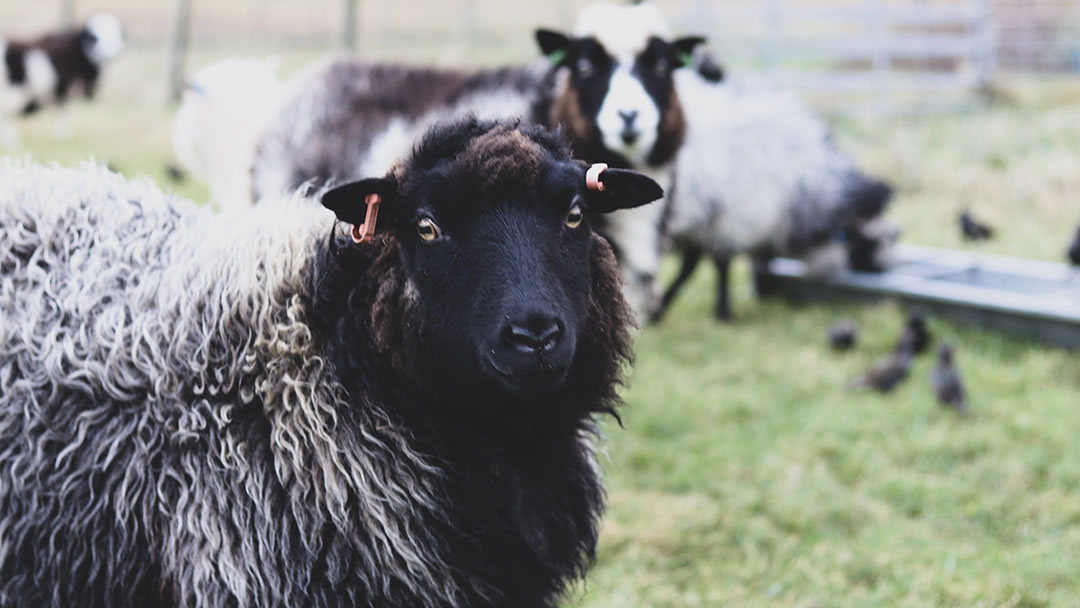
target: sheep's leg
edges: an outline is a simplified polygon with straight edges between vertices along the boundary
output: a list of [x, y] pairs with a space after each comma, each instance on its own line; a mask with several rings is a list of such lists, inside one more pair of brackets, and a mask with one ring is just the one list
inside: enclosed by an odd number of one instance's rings
[[755, 293], [759, 298], [770, 296], [775, 292], [775, 287], [772, 276], [768, 269], [770, 259], [756, 256], [752, 258], [752, 270]]
[[717, 286], [717, 297], [715, 305], [715, 315], [717, 320], [728, 322], [732, 320], [732, 314], [730, 301], [729, 284], [729, 280], [731, 261], [731, 255], [723, 254], [718, 254], [712, 257], [717, 268], [718, 277]]
[[664, 293], [660, 305], [651, 315], [651, 322], [659, 322], [662, 318], [680, 290], [693, 273], [701, 258], [703, 251], [700, 247], [693, 245], [681, 246], [682, 261], [679, 273]]

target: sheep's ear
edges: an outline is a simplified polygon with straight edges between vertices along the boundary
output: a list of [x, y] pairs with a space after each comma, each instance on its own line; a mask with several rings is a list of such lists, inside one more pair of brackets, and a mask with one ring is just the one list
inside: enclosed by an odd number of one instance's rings
[[321, 197], [321, 203], [336, 214], [337, 218], [343, 222], [358, 226], [364, 223], [366, 218], [367, 208], [365, 201], [369, 194], [378, 194], [381, 198], [381, 213], [376, 224], [376, 232], [381, 232], [390, 225], [393, 214], [387, 212], [387, 207], [395, 202], [397, 195], [397, 182], [390, 177], [366, 179], [341, 185], [326, 191]]
[[599, 179], [603, 186], [603, 190], [588, 189], [585, 197], [590, 210], [602, 213], [607, 213], [622, 209], [628, 209], [638, 207], [659, 199], [664, 195], [663, 189], [652, 179], [645, 175], [632, 170], [622, 169], [606, 169], [600, 174]]
[[551, 30], [540, 28], [535, 31], [536, 40], [543, 55], [547, 57], [555, 67], [559, 67], [565, 64], [571, 42], [569, 37], [561, 33]]
[[709, 82], [716, 83], [724, 81], [726, 74], [723, 66], [715, 61], [711, 55], [706, 54], [700, 58], [697, 66], [697, 70], [700, 76]]
[[691, 67], [695, 65], [694, 56], [695, 49], [700, 45], [705, 43], [706, 39], [701, 36], [690, 36], [677, 39], [672, 43], [675, 53], [678, 58], [680, 67]]

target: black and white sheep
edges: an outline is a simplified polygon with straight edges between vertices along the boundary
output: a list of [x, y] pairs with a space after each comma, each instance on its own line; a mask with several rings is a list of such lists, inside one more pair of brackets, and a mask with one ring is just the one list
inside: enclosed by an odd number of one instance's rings
[[64, 104], [72, 88], [79, 88], [87, 99], [93, 98], [103, 64], [117, 55], [124, 47], [123, 30], [119, 21], [110, 14], [96, 14], [88, 19], [83, 26], [51, 33], [30, 41], [5, 40], [0, 37], [0, 124], [2, 143], [11, 147], [17, 140], [16, 130], [9, 122], [13, 117], [33, 113], [46, 106]]
[[678, 275], [666, 291], [654, 318], [661, 317], [704, 253], [710, 255], [717, 265], [719, 278], [715, 315], [727, 320], [731, 315], [728, 292], [728, 270], [733, 254], [753, 254], [758, 281], [764, 284], [763, 267], [770, 258], [778, 256], [807, 257], [811, 273], [821, 274], [841, 267], [874, 272], [885, 269], [899, 232], [882, 214], [893, 194], [889, 185], [865, 175], [835, 144], [827, 124], [791, 95], [733, 84], [712, 84], [691, 73], [682, 73], [675, 79], [688, 121], [687, 137], [677, 156], [664, 230], [681, 251], [683, 263]]
[[[468, 120], [434, 128], [388, 174], [332, 188], [320, 200], [338, 216], [303, 200], [265, 204], [223, 217], [104, 171], [0, 164], [0, 404], [0, 606], [551, 606], [592, 561], [604, 495], [590, 446], [596, 415], [615, 412], [617, 383], [629, 355], [629, 311], [621, 297], [613, 252], [584, 216], [648, 203], [663, 195], [656, 182], [632, 171], [608, 170], [601, 175], [602, 191], [586, 188], [586, 169], [557, 137], [541, 128]], [[366, 216], [364, 203], [382, 199], [377, 217]]]

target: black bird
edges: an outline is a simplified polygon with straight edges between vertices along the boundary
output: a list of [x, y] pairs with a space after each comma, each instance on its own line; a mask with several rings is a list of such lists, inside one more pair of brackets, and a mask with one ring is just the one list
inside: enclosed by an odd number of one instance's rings
[[909, 343], [901, 343], [891, 354], [888, 358], [878, 362], [860, 378], [855, 381], [854, 386], [858, 388], [872, 388], [882, 393], [890, 392], [903, 380], [907, 377], [910, 370], [913, 354]]
[[898, 351], [906, 347], [914, 355], [922, 354], [929, 346], [932, 340], [932, 336], [927, 328], [926, 319], [926, 313], [921, 309], [913, 311], [909, 315], [905, 327], [893, 351]]
[[952, 346], [946, 343], [941, 345], [938, 355], [938, 362], [931, 372], [930, 380], [939, 402], [942, 406], [949, 407], [959, 413], [964, 414], [969, 411], [965, 390], [962, 379], [954, 361], [954, 354]]
[[169, 162], [165, 167], [166, 174], [171, 181], [176, 182], [183, 182], [186, 178], [185, 172], [177, 165]]
[[988, 240], [993, 237], [994, 232], [993, 228], [974, 219], [967, 210], [959, 215], [959, 223], [964, 241], [976, 242]]
[[845, 319], [837, 322], [829, 329], [828, 336], [828, 340], [831, 347], [837, 351], [847, 351], [854, 347], [857, 340], [858, 330], [857, 326], [854, 321]]
[[1073, 240], [1068, 251], [1068, 258], [1073, 266], [1080, 266], [1080, 228], [1078, 228]]

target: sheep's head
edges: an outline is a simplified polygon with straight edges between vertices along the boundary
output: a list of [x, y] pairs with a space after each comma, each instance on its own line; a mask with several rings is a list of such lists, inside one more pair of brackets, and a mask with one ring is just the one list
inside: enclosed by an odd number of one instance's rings
[[[559, 390], [575, 362], [580, 337], [588, 328], [594, 295], [593, 250], [603, 244], [591, 231], [586, 213], [603, 213], [642, 205], [662, 197], [662, 189], [649, 178], [629, 170], [610, 169], [602, 174], [603, 191], [586, 188], [586, 165], [573, 159], [559, 134], [513, 122], [480, 121], [472, 117], [434, 127], [419, 143], [411, 155], [386, 176], [343, 185], [325, 193], [321, 201], [343, 221], [357, 226], [365, 221], [365, 197], [375, 192], [383, 199], [373, 246], [391, 241], [400, 259], [405, 304], [415, 309], [403, 323], [410, 326], [411, 360], [417, 375], [436, 388], [516, 394]], [[623, 302], [613, 301], [599, 304], [622, 311]]]
[[586, 8], [581, 14], [572, 37], [545, 29], [536, 30], [536, 38], [541, 50], [560, 69], [551, 119], [567, 126], [574, 138], [576, 151], [590, 160], [606, 160], [628, 166], [661, 166], [672, 159], [684, 137], [685, 123], [672, 76], [674, 70], [694, 64], [694, 48], [704, 42], [704, 38], [695, 36], [671, 40], [662, 15], [654, 5], [621, 6], [598, 4]]
[[99, 13], [90, 17], [79, 34], [84, 53], [95, 64], [100, 65], [116, 56], [123, 50], [125, 45], [123, 28], [120, 22], [114, 15]]

